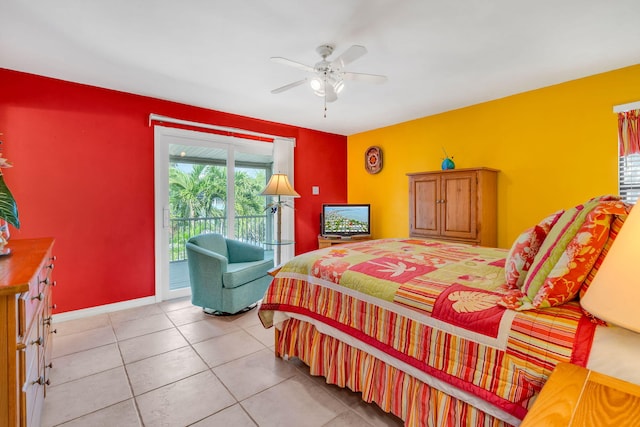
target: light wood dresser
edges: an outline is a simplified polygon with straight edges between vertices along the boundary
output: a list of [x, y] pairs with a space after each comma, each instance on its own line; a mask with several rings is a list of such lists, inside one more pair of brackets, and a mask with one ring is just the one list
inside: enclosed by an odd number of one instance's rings
[[39, 427], [43, 403], [49, 383], [48, 375], [51, 365], [52, 334], [56, 330], [51, 330], [52, 294], [52, 288], [55, 284], [51, 277], [55, 258], [51, 255], [54, 239], [50, 238], [11, 240], [8, 246], [11, 250], [10, 255], [0, 257], [0, 426], [30, 426]]
[[520, 427], [539, 427], [543, 426], [554, 427], [583, 427], [587, 426], [598, 427], [621, 427], [640, 426], [640, 386], [633, 384], [568, 363], [562, 363], [557, 365], [522, 423]]

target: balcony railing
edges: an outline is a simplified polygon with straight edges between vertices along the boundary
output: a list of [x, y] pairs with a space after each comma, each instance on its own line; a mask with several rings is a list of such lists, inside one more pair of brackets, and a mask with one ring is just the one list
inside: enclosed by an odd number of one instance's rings
[[[227, 236], [227, 217], [209, 217], [207, 218], [175, 218], [170, 220], [170, 261], [181, 261], [186, 260], [186, 241], [191, 237], [203, 233], [218, 233]], [[242, 216], [236, 216], [234, 229], [235, 239], [249, 243], [265, 247], [264, 242], [271, 240], [271, 228], [267, 226], [267, 215]]]

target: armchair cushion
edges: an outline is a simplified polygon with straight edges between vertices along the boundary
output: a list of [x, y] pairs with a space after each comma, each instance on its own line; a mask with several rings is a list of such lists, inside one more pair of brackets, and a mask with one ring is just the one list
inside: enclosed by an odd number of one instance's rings
[[267, 275], [269, 270], [273, 267], [273, 261], [271, 258], [267, 259], [263, 259], [259, 261], [234, 263], [228, 263], [227, 272], [222, 274], [223, 286], [228, 289], [235, 288], [251, 281]]

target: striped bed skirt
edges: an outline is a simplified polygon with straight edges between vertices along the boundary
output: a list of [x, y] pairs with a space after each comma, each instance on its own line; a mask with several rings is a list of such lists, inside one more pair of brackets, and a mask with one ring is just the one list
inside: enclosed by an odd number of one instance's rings
[[509, 425], [471, 405], [430, 386], [406, 373], [381, 361], [366, 352], [348, 345], [333, 337], [320, 333], [313, 325], [298, 319], [290, 318], [283, 322], [281, 328], [276, 335], [276, 356], [296, 357], [309, 366], [311, 375], [326, 377], [327, 382], [362, 394], [362, 400], [375, 403], [383, 410], [391, 413], [402, 419], [406, 427], [439, 426], [455, 427], [482, 426], [502, 427]]

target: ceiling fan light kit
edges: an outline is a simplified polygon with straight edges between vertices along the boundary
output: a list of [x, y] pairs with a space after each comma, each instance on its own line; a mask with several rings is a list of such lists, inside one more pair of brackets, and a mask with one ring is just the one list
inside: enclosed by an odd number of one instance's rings
[[326, 97], [327, 102], [332, 102], [337, 100], [337, 94], [341, 93], [344, 88], [344, 83], [342, 79], [337, 79], [333, 77], [329, 77], [325, 76], [324, 79], [319, 77], [315, 77], [310, 80], [310, 85], [313, 91], [317, 96], [322, 97]]
[[324, 85], [322, 81], [319, 77], [313, 77], [310, 81], [310, 85], [313, 91], [317, 94], [318, 94], [318, 92], [323, 90]]
[[272, 57], [271, 60], [278, 63], [300, 69], [304, 71], [314, 73], [313, 77], [297, 81], [275, 89], [271, 91], [274, 95], [301, 85], [308, 81], [313, 92], [318, 96], [324, 98], [325, 106], [325, 118], [326, 116], [326, 103], [336, 101], [339, 95], [344, 89], [345, 85], [344, 80], [357, 80], [369, 83], [383, 83], [387, 80], [386, 76], [370, 74], [346, 72], [343, 70], [345, 66], [367, 53], [365, 46], [355, 45], [352, 46], [331, 62], [326, 59], [334, 52], [334, 46], [329, 44], [324, 44], [317, 47], [316, 52], [323, 58], [312, 67], [295, 61], [280, 57]]

